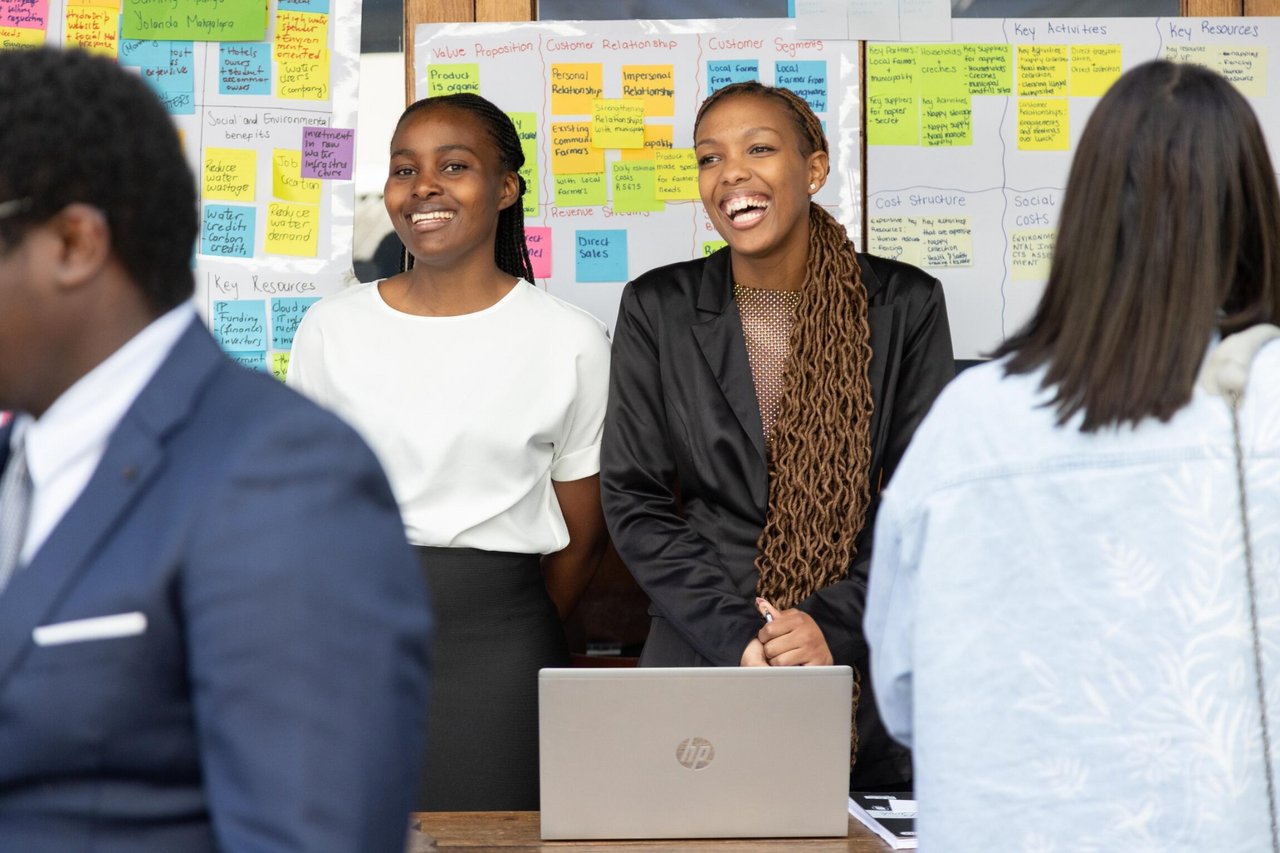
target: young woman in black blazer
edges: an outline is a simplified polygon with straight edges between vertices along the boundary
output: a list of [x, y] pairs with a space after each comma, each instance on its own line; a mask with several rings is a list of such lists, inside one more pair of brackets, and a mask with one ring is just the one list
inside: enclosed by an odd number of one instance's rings
[[[701, 200], [728, 247], [708, 257], [652, 270], [629, 284], [623, 292], [613, 345], [610, 392], [602, 456], [602, 497], [608, 525], [618, 552], [651, 599], [651, 627], [640, 663], [665, 666], [847, 664], [865, 672], [867, 655], [861, 625], [877, 496], [935, 396], [954, 373], [944, 296], [938, 280], [909, 265], [856, 252], [843, 227], [812, 199], [829, 172], [828, 148], [819, 119], [792, 91], [751, 82], [723, 87], [704, 103], [694, 124]], [[910, 756], [886, 738], [869, 694], [860, 701], [857, 782], [865, 787], [901, 784], [910, 780]], [[763, 627], [760, 608], [773, 610], [774, 620]]]

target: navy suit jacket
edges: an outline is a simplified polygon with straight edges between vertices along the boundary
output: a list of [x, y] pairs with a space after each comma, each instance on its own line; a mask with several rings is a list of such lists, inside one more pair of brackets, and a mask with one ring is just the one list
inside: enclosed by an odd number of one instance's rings
[[[0, 597], [0, 850], [30, 853], [182, 851], [402, 851], [418, 776], [425, 717], [429, 615], [422, 575], [404, 536], [393, 495], [372, 453], [349, 427], [268, 377], [236, 366], [221, 353], [204, 326], [195, 320], [120, 423], [84, 492]], [[33, 634], [39, 626], [138, 612], [147, 620], [142, 634], [60, 644], [37, 643]], [[8, 432], [0, 428], [0, 455], [8, 456]]]

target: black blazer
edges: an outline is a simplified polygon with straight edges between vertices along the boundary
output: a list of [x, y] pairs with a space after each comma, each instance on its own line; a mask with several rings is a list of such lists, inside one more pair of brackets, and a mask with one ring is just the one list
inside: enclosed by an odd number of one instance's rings
[[[739, 314], [733, 297], [728, 249], [708, 257], [651, 270], [624, 288], [613, 342], [610, 392], [602, 450], [602, 499], [609, 530], [619, 555], [650, 598], [653, 620], [641, 660], [645, 665], [738, 665], [744, 648], [762, 625], [755, 604], [757, 543], [767, 512], [768, 475], [762, 427]], [[837, 663], [865, 667], [866, 643], [861, 629], [878, 492], [897, 465], [913, 433], [939, 391], [955, 373], [943, 292], [938, 280], [909, 265], [860, 253], [858, 258], [868, 295], [874, 411], [871, 428], [873, 497], [847, 578], [815, 593], [797, 605], [816, 619]], [[863, 678], [863, 705], [874, 711], [869, 678]]]

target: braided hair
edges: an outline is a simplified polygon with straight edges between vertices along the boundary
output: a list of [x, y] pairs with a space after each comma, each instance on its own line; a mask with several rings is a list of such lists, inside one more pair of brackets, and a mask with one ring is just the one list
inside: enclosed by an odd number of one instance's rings
[[[870, 500], [871, 422], [873, 403], [868, 370], [871, 355], [867, 297], [853, 245], [843, 226], [818, 204], [810, 201], [808, 262], [783, 377], [783, 389], [772, 437], [766, 522], [757, 542], [758, 594], [785, 609], [847, 576]], [[735, 97], [751, 96], [773, 99], [786, 107], [798, 130], [802, 156], [829, 149], [819, 120], [804, 100], [787, 89], [751, 81], [722, 87], [701, 104], [694, 130], [713, 106]]]
[[495, 249], [495, 264], [505, 273], [534, 283], [534, 276], [526, 242], [523, 208], [523, 196], [527, 189], [525, 180], [518, 173], [525, 163], [525, 157], [514, 123], [508, 115], [487, 99], [472, 93], [457, 93], [420, 99], [406, 108], [397, 123], [396, 133], [412, 116], [439, 108], [448, 107], [468, 112], [483, 122], [498, 152], [502, 168], [517, 173], [518, 194], [514, 203], [499, 212]]

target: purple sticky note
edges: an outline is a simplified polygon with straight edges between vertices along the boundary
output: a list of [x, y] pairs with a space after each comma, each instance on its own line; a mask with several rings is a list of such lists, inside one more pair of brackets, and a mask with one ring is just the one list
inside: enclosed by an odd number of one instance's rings
[[354, 129], [333, 128], [322, 126], [308, 126], [303, 128], [303, 136], [301, 178], [350, 180], [352, 176], [354, 160]]
[[538, 227], [526, 226], [525, 231], [526, 241], [535, 278], [544, 279], [550, 278], [552, 266], [551, 259], [551, 245], [552, 239], [550, 227]]

